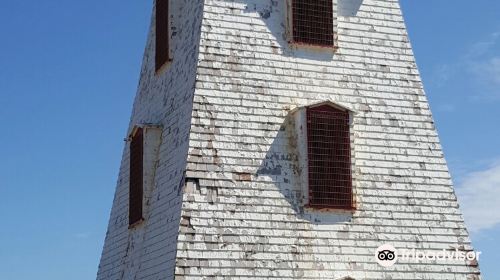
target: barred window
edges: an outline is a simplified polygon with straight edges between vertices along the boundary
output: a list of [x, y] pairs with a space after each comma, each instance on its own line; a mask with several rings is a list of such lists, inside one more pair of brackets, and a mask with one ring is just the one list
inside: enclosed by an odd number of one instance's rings
[[334, 19], [333, 10], [333, 0], [292, 0], [292, 18], [293, 40], [296, 43], [333, 47], [334, 45], [334, 28], [333, 23]]
[[156, 41], [155, 62], [155, 70], [158, 71], [168, 62], [169, 58], [169, 0], [156, 0], [156, 36], [155, 43]]
[[129, 198], [129, 225], [131, 226], [143, 220], [143, 128], [137, 128], [134, 133], [131, 140], [130, 147], [130, 157]]
[[350, 116], [349, 111], [336, 108], [329, 105], [321, 105], [316, 107], [312, 107], [307, 109], [308, 174], [309, 192], [308, 207], [319, 209], [325, 208], [350, 210], [354, 209], [351, 169], [350, 128]]

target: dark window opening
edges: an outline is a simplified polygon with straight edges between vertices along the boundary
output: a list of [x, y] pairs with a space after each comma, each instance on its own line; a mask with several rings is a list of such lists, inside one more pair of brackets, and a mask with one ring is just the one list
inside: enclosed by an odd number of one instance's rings
[[169, 59], [169, 3], [168, 5], [169, 0], [156, 0], [156, 35], [155, 68], [156, 71], [160, 70], [165, 63], [167, 63]]
[[137, 128], [132, 138], [130, 145], [130, 160], [129, 195], [129, 225], [133, 225], [143, 220], [143, 128]]
[[296, 43], [332, 47], [334, 46], [333, 9], [333, 0], [292, 0], [292, 15], [293, 41]]
[[307, 109], [307, 125], [309, 198], [308, 207], [320, 209], [323, 208], [353, 210], [354, 206], [352, 186], [351, 165], [350, 130], [350, 119], [349, 112], [325, 104], [320, 106]]

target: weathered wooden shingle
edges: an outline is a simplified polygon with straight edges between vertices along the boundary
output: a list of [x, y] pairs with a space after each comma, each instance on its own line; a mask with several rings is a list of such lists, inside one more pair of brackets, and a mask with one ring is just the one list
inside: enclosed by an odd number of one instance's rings
[[[315, 50], [289, 45], [287, 35], [286, 1], [235, 1], [209, 0], [205, 3], [189, 151], [187, 175], [199, 179], [201, 191], [184, 195], [184, 212], [190, 214], [193, 232], [180, 232], [177, 259], [182, 261], [175, 274], [191, 280], [205, 277], [251, 279], [337, 279], [348, 275], [356, 279], [441, 279], [465, 279], [476, 276], [477, 269], [457, 262], [444, 266], [432, 263], [414, 264], [398, 264], [394, 271], [386, 271], [376, 263], [372, 253], [385, 242], [401, 248], [416, 247], [440, 249], [460, 244], [470, 249], [470, 242], [454, 195], [448, 170], [446, 166], [397, 1], [365, 0], [354, 17], [336, 17], [338, 48], [335, 53]], [[300, 175], [305, 172], [298, 161], [299, 155], [292, 136], [291, 109], [328, 100], [353, 109], [353, 183], [356, 205], [354, 214], [326, 214], [310, 212], [301, 205]], [[205, 188], [217, 189], [217, 198], [207, 198]], [[242, 172], [253, 175], [250, 182], [237, 179]], [[200, 260], [199, 266], [187, 265], [196, 261]]]
[[[174, 32], [170, 44], [173, 60], [164, 73], [155, 76], [154, 29], [150, 32], [130, 127], [137, 123], [157, 123], [163, 126], [163, 138], [152, 194], [144, 211], [145, 219], [143, 226], [131, 231], [127, 228], [129, 154], [125, 151], [97, 279], [194, 279], [341, 279], [348, 276], [357, 279], [479, 279], [479, 269], [472, 264], [459, 261], [443, 264], [427, 261], [419, 263], [399, 263], [391, 269], [384, 269], [375, 262], [374, 253], [378, 246], [388, 242], [398, 248], [448, 249], [458, 247], [468, 250], [472, 249], [453, 189], [451, 180], [415, 62], [398, 0], [364, 0], [359, 10], [348, 11], [350, 0], [344, 0], [342, 15], [336, 15], [337, 1], [333, 1], [333, 25], [336, 30], [338, 49], [317, 50], [290, 45], [286, 1], [232, 0], [198, 0], [194, 1], [170, 1]], [[303, 151], [296, 139], [296, 123], [290, 116], [296, 109], [328, 100], [355, 111], [351, 129], [352, 183], [356, 212], [317, 212], [304, 208], [301, 182], [306, 171], [301, 161]]]

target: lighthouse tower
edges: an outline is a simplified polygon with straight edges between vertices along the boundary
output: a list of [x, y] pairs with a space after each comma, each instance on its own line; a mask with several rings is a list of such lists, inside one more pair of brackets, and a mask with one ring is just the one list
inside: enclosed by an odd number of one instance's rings
[[[101, 280], [142, 279], [146, 280], [189, 279], [437, 279], [472, 280], [481, 278], [477, 261], [468, 259], [402, 258], [400, 251], [459, 254], [473, 251], [458, 204], [410, 44], [398, 0], [156, 0], [132, 113], [97, 278]], [[385, 244], [397, 251], [391, 260], [378, 258], [378, 247]]]

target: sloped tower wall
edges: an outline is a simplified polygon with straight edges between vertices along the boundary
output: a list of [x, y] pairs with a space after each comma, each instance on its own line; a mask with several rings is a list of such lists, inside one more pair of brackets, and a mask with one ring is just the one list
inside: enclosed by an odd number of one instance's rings
[[[453, 190], [450, 177], [415, 61], [398, 0], [340, 0], [334, 8], [337, 12], [338, 48], [335, 52], [294, 46], [288, 43], [286, 1], [234, 0], [206, 0], [204, 8], [197, 82], [195, 91], [187, 170], [187, 176], [198, 185], [185, 191], [177, 256], [176, 279], [338, 279], [349, 276], [355, 279], [476, 279], [478, 271], [474, 264], [461, 261], [442, 264], [430, 262], [417, 263], [403, 262], [387, 269], [377, 265], [374, 256], [375, 248], [387, 242], [398, 248], [448, 249], [462, 246], [471, 250], [470, 241]], [[303, 166], [299, 161], [301, 149], [294, 135], [294, 109], [323, 101], [329, 101], [354, 110], [352, 128], [353, 180], [357, 210], [352, 213], [310, 211], [301, 206]]]
[[[163, 131], [158, 165], [154, 173], [154, 186], [145, 207], [145, 221], [138, 227], [128, 230], [128, 142], [125, 149], [109, 225], [97, 279], [433, 279], [479, 279], [479, 269], [474, 263], [459, 261], [444, 264], [435, 262], [400, 262], [389, 268], [379, 266], [374, 257], [375, 248], [385, 243], [404, 248], [472, 250], [417, 68], [398, 1], [392, 0], [334, 0], [336, 37], [336, 50], [301, 47], [289, 44], [287, 0], [171, 0], [173, 25], [173, 61], [159, 76], [154, 74], [154, 27], [150, 32], [129, 130], [139, 123], [160, 124]], [[305, 106], [326, 102], [352, 111], [351, 138], [353, 188], [356, 211], [315, 211], [304, 207], [304, 146], [300, 134], [300, 112]]]
[[124, 149], [117, 186], [104, 246], [96, 279], [171, 279], [174, 272], [176, 253], [176, 242], [178, 233], [182, 199], [182, 191], [188, 146], [193, 96], [196, 74], [201, 18], [203, 7], [202, 1], [172, 1], [170, 21], [175, 30], [172, 34], [171, 50], [173, 59], [163, 72], [155, 74], [155, 20], [153, 16], [148, 36], [137, 94], [135, 99], [129, 127], [126, 135], [130, 134], [134, 126], [140, 124], [152, 124], [161, 126], [162, 130], [157, 166], [151, 170], [154, 178], [151, 191], [145, 193], [146, 198], [143, 212], [144, 222], [133, 229], [129, 229], [128, 207], [129, 199], [129, 150], [130, 142], [126, 142]]

